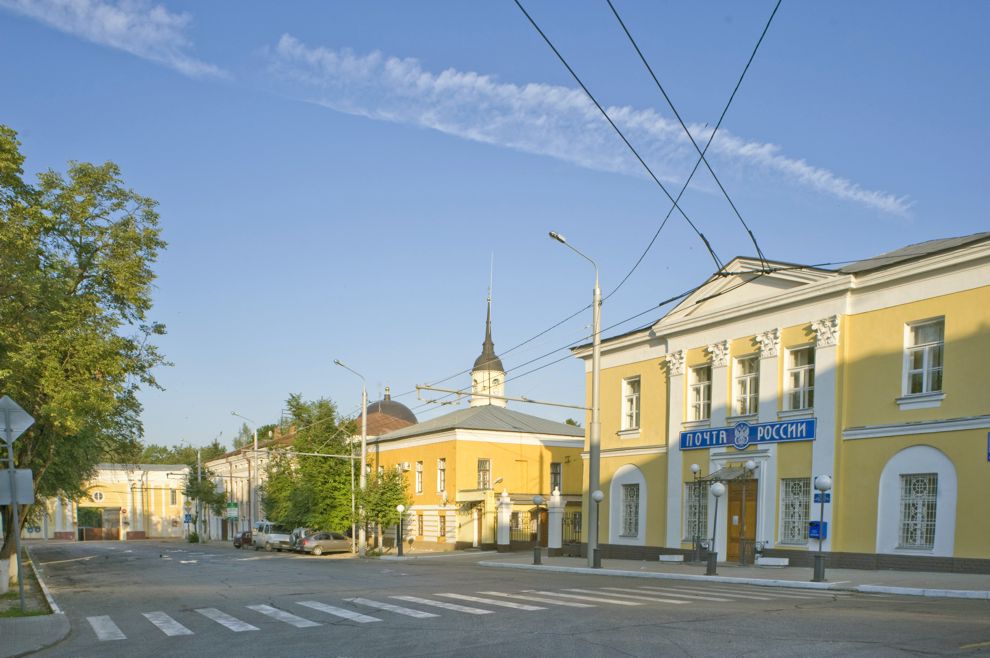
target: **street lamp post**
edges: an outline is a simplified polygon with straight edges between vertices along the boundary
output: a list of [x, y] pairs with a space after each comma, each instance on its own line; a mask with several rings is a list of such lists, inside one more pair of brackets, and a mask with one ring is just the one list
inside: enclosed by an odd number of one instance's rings
[[[600, 437], [600, 335], [602, 298], [599, 282], [599, 268], [595, 261], [568, 243], [564, 236], [552, 231], [548, 235], [567, 247], [591, 263], [595, 270], [595, 284], [593, 292], [593, 319], [592, 384], [592, 398], [591, 421], [589, 431], [589, 476], [588, 491], [597, 491], [600, 487], [600, 458], [601, 454]], [[594, 568], [598, 549], [598, 508], [589, 504], [589, 530], [594, 528], [596, 535], [588, 535], [588, 565]]]
[[824, 507], [826, 494], [832, 487], [832, 480], [830, 476], [826, 475], [821, 475], [815, 478], [814, 487], [819, 493], [820, 507], [820, 516], [818, 530], [818, 550], [814, 557], [813, 582], [825, 582], [825, 557], [822, 551], [822, 543], [826, 533], [826, 529], [824, 521]]
[[403, 555], [403, 538], [402, 534], [403, 528], [403, 515], [406, 507], [402, 504], [398, 504], [396, 508], [399, 514], [399, 517], [397, 525], [397, 555], [401, 558]]
[[701, 492], [699, 482], [700, 464], [694, 463], [689, 466], [694, 478], [695, 513], [694, 516], [694, 531], [693, 535], [694, 561], [701, 562], [701, 541], [700, 530]]
[[[599, 530], [598, 525], [600, 516], [599, 511], [599, 507], [604, 498], [604, 493], [599, 489], [597, 489], [592, 492], [591, 497], [594, 504], [595, 513], [594, 518], [594, 533], [597, 538]], [[601, 568], [601, 555], [599, 550], [596, 546], [593, 557], [592, 568]]]
[[533, 502], [536, 507], [536, 543], [534, 548], [533, 565], [542, 565], [541, 537], [540, 528], [541, 506], [545, 500], [542, 495], [537, 494], [537, 495], [533, 497]]
[[706, 575], [716, 575], [718, 554], [716, 545], [717, 529], [718, 503], [721, 496], [724, 495], [726, 489], [724, 484], [720, 482], [716, 482], [709, 487], [711, 493], [715, 499], [712, 536], [707, 557]]
[[[367, 393], [365, 377], [336, 358], [334, 363], [360, 378], [362, 382], [361, 403], [361, 461], [359, 476], [359, 487], [362, 494], [365, 492], [366, 486], [367, 436]], [[365, 557], [366, 551], [366, 530], [364, 520], [364, 507], [362, 502], [359, 511], [358, 552], [360, 557]]]

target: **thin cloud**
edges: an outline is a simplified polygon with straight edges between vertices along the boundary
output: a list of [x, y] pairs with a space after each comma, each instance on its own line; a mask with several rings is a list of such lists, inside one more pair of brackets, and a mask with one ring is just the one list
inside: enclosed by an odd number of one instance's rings
[[[496, 82], [491, 76], [449, 69], [436, 73], [424, 70], [416, 59], [389, 57], [377, 51], [362, 55], [345, 50], [310, 47], [285, 33], [270, 53], [270, 71], [276, 78], [306, 89], [295, 94], [337, 111], [385, 121], [422, 126], [467, 139], [557, 158], [591, 169], [641, 176], [642, 171], [580, 89], [536, 83], [521, 85]], [[709, 151], [731, 165], [775, 172], [800, 185], [892, 215], [906, 216], [912, 203], [907, 198], [882, 191], [869, 190], [830, 171], [784, 155], [776, 145], [743, 140], [721, 129]], [[619, 125], [662, 178], [678, 184], [697, 156], [679, 125], [652, 110], [625, 106], [605, 108], [614, 121]], [[710, 127], [690, 126], [696, 140], [705, 143]]]
[[187, 53], [193, 46], [185, 33], [192, 20], [190, 15], [185, 13], [171, 13], [161, 5], [153, 5], [144, 0], [0, 0], [0, 7], [36, 20], [61, 31], [95, 43], [119, 49], [139, 57], [162, 64], [191, 77], [228, 77], [227, 73], [217, 66], [195, 59]]

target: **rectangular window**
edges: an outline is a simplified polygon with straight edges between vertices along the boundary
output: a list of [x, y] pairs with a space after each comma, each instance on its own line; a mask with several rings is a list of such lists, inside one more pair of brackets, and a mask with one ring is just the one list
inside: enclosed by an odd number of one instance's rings
[[735, 415], [742, 416], [756, 414], [758, 410], [759, 386], [759, 363], [758, 356], [753, 356], [737, 359], [735, 363], [734, 386], [734, 407]]
[[694, 421], [709, 420], [711, 413], [711, 365], [705, 365], [690, 369], [689, 412], [689, 420]]
[[815, 352], [813, 346], [789, 350], [787, 361], [787, 409], [791, 410], [804, 409], [811, 409], [814, 405], [814, 384]]
[[421, 537], [424, 535], [424, 515], [420, 513], [417, 516], [417, 535]]
[[620, 536], [627, 537], [637, 537], [639, 529], [639, 484], [624, 484], [622, 487], [622, 524]]
[[515, 530], [520, 529], [520, 518], [518, 512], [512, 512], [510, 516], [510, 529]]
[[177, 493], [175, 489], [171, 489], [170, 492], [170, 504], [174, 506], [175, 505], [177, 504]]
[[444, 492], [446, 488], [446, 462], [445, 458], [439, 458], [437, 464], [437, 492]]
[[562, 464], [559, 462], [552, 462], [550, 465], [550, 490], [552, 494], [555, 491], [562, 491]]
[[446, 520], [446, 514], [440, 513], [438, 519], [438, 537], [446, 537], [447, 533]]
[[916, 394], [934, 393], [942, 391], [944, 334], [944, 318], [909, 326], [905, 359], [905, 395]]
[[708, 491], [706, 482], [688, 482], [685, 488], [685, 498], [684, 515], [685, 541], [693, 541], [697, 538], [704, 540], [706, 535], [708, 508]]
[[477, 460], [478, 480], [477, 479], [478, 489], [487, 490], [491, 488], [491, 463], [490, 459], [485, 458]]
[[625, 430], [638, 429], [640, 425], [640, 381], [639, 377], [636, 377], [623, 380], [623, 406], [622, 429]]
[[901, 475], [901, 490], [899, 548], [927, 550], [934, 547], [937, 501], [937, 473], [911, 474]]
[[781, 507], [780, 544], [807, 544], [811, 486], [810, 478], [781, 479]]
[[418, 495], [423, 493], [423, 461], [416, 461], [415, 480], [415, 491]]

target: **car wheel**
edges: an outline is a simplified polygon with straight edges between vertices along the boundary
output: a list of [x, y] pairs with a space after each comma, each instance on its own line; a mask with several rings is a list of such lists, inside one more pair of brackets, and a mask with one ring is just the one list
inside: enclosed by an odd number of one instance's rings
[[321, 556], [323, 552], [322, 547], [318, 546], [316, 546], [312, 551], [315, 556]]
[[254, 546], [255, 551], [258, 551], [260, 548], [256, 543]]
[[264, 547], [267, 552], [271, 552], [273, 550], [272, 545], [268, 542], [266, 542]]

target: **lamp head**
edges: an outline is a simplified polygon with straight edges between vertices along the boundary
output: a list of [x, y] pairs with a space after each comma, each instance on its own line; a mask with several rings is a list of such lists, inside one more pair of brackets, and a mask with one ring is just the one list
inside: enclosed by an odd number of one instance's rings
[[690, 467], [691, 472], [696, 475], [700, 472], [700, 465], [695, 463], [692, 463]]
[[333, 362], [336, 365], [341, 366], [343, 365], [340, 361], [339, 359], [334, 359]]
[[815, 478], [814, 487], [817, 490], [823, 492], [829, 491], [832, 487], [832, 478], [827, 475], [821, 475]]
[[747, 471], [754, 471], [757, 467], [757, 463], [753, 460], [749, 460], [745, 462], [745, 467]]
[[566, 244], [566, 238], [562, 235], [554, 231], [550, 231], [549, 236], [553, 239], [563, 244]]
[[533, 497], [533, 503], [537, 506], [539, 506], [543, 504], [544, 500], [543, 496], [538, 494]]
[[604, 493], [600, 490], [595, 490], [591, 495], [594, 502], [599, 503], [604, 499]]
[[724, 495], [726, 489], [724, 484], [720, 482], [715, 482], [710, 488], [711, 493], [715, 498], [719, 498]]
[[399, 504], [396, 508], [399, 513], [401, 514], [405, 511], [405, 507], [403, 504]]

